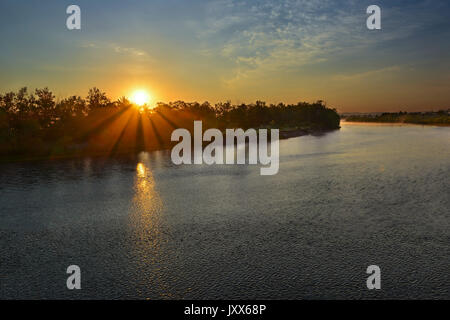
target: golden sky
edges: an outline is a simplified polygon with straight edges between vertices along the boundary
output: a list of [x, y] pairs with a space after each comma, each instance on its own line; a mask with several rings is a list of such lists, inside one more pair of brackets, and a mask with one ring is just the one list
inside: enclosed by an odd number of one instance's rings
[[371, 1], [346, 1], [292, 0], [278, 2], [266, 0], [250, 1], [183, 1], [179, 0], [163, 1], [77, 1], [82, 13], [81, 30], [67, 30], [65, 23], [67, 2], [51, 0], [36, 6], [26, 1], [8, 1], [1, 1], [0, 36], [3, 42], [0, 54], [0, 93], [26, 86], [31, 89], [48, 86], [59, 99], [73, 94], [85, 96], [90, 87], [96, 86], [113, 98], [131, 95], [137, 89], [148, 90], [153, 102], [178, 100], [215, 102], [230, 100], [234, 103], [262, 100], [272, 103], [323, 100], [341, 112], [362, 111], [406, 111], [450, 108], [450, 25], [449, 21], [450, 5], [448, 1], [378, 1], [382, 11], [382, 30], [367, 30], [366, 25], [366, 9]]

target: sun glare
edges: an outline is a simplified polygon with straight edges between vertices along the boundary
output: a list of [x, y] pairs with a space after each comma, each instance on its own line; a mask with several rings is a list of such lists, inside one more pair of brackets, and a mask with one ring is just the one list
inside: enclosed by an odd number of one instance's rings
[[139, 106], [142, 106], [149, 103], [150, 101], [150, 97], [148, 93], [144, 90], [137, 90], [132, 94], [131, 99], [132, 102]]

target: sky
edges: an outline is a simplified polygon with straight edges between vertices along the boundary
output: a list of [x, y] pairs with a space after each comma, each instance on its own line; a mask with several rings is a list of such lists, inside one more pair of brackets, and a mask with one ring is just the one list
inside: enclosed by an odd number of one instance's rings
[[[181, 100], [213, 103], [230, 100], [234, 103], [248, 103], [260, 100], [270, 103], [324, 100], [330, 106], [341, 112], [422, 111], [450, 108], [450, 0], [401, 0], [393, 1], [369, 0], [289, 0], [285, 1], [253, 0], [127, 0], [70, 0], [0, 0], [0, 93], [26, 86], [30, 89], [49, 87], [59, 99], [72, 95], [86, 96], [88, 89], [95, 86], [106, 92], [113, 99], [131, 95], [135, 89], [146, 89], [152, 97], [152, 102]], [[68, 30], [66, 26], [66, 7], [76, 3], [81, 9], [81, 30]], [[367, 7], [373, 3], [381, 7], [381, 30], [367, 30]]]

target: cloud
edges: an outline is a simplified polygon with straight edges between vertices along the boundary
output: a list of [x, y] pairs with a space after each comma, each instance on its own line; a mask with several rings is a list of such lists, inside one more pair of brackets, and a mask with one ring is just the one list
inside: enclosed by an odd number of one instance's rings
[[118, 46], [116, 46], [115, 45], [114, 50], [117, 53], [124, 54], [128, 54], [133, 56], [142, 57], [149, 55], [144, 51], [139, 49], [134, 48], [130, 48]]
[[98, 48], [98, 46], [94, 43], [85, 43], [87, 44], [82, 44], [81, 47], [84, 48]]
[[[327, 0], [289, 0], [281, 2], [266, 0], [230, 1], [218, 0], [208, 3], [206, 10], [206, 18], [194, 24], [198, 38], [202, 44], [203, 52], [220, 57], [231, 66], [229, 73], [223, 77], [223, 81], [227, 86], [238, 84], [241, 80], [256, 79], [265, 76], [270, 76], [270, 72], [301, 71], [303, 66], [348, 59], [355, 55], [373, 57], [374, 52], [381, 46], [389, 44], [396, 46], [394, 42], [413, 36], [420, 30], [435, 22], [435, 14], [426, 8], [438, 9], [440, 5], [434, 5], [428, 0], [411, 2], [402, 6], [382, 3], [382, 30], [376, 34], [366, 29], [366, 9], [370, 1], [347, 0], [338, 2]], [[368, 69], [360, 74], [370, 72], [374, 65], [368, 60]]]
[[126, 47], [113, 43], [85, 43], [80, 46], [83, 48], [99, 49], [108, 50], [112, 50], [115, 54], [125, 55], [137, 58], [146, 59], [150, 59], [150, 55], [144, 50], [132, 47]]
[[364, 79], [376, 77], [381, 75], [392, 74], [400, 71], [403, 69], [399, 66], [388, 66], [390, 67], [386, 67], [357, 73], [349, 74], [341, 74], [332, 76], [333, 80], [341, 81], [356, 80], [362, 80]]

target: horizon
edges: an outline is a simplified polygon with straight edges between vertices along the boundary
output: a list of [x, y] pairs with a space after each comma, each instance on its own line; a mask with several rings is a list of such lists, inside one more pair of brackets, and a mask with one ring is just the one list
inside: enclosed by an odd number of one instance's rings
[[[340, 115], [349, 114], [371, 114], [394, 113], [406, 112], [411, 113], [422, 113], [431, 112], [448, 111], [450, 110], [450, 106], [441, 108], [433, 108], [413, 110], [406, 110], [409, 108], [400, 108], [396, 110], [395, 109], [387, 111], [342, 111], [335, 107], [327, 104], [327, 101], [320, 100], [312, 101], [299, 101], [288, 103], [282, 101], [274, 102], [269, 102], [258, 99], [254, 101], [242, 102], [236, 103], [229, 99], [221, 100], [212, 102], [207, 100], [186, 101], [181, 99], [176, 99], [169, 101], [164, 101], [156, 100], [151, 97], [147, 98], [152, 102], [147, 101], [144, 103], [139, 103], [135, 101], [135, 95], [142, 92], [141, 88], [130, 92], [129, 96], [122, 96], [111, 98], [106, 91], [104, 92], [107, 98], [109, 98], [111, 102], [119, 102], [122, 98], [126, 98], [130, 103], [139, 107], [144, 106], [151, 109], [155, 108], [159, 104], [168, 104], [178, 102], [180, 101], [186, 103], [196, 103], [200, 104], [207, 103], [213, 107], [217, 104], [229, 102], [234, 106], [245, 105], [253, 105], [259, 102], [264, 102], [267, 106], [280, 104], [289, 105], [293, 105], [305, 103], [312, 104], [316, 102], [321, 101], [328, 107], [336, 110]], [[87, 95], [69, 95], [65, 96], [55, 96], [55, 103], [57, 104], [62, 102], [66, 99], [75, 96], [85, 100], [88, 99]], [[35, 90], [47, 88], [54, 94], [51, 88], [46, 87], [40, 88], [35, 88], [23, 87], [16, 90], [11, 90], [10, 92], [17, 93], [21, 88], [26, 88], [28, 96], [35, 95]], [[0, 92], [0, 96], [7, 93], [7, 92]], [[100, 88], [92, 87], [99, 89], [103, 92]]]
[[72, 95], [84, 97], [90, 87], [98, 87], [114, 100], [122, 96], [131, 97], [136, 90], [143, 89], [152, 97], [152, 104], [161, 101], [208, 101], [212, 104], [229, 100], [234, 104], [251, 103], [257, 100], [265, 101], [269, 104], [323, 101], [341, 113], [356, 112], [416, 112], [448, 110], [450, 98], [450, 58], [441, 55], [450, 50], [450, 44], [440, 41], [450, 36], [450, 25], [445, 15], [436, 14], [450, 12], [450, 3], [443, 1], [410, 0], [393, 3], [384, 0], [377, 3], [382, 9], [382, 30], [370, 30], [366, 28], [366, 8], [372, 2], [350, 0], [339, 3], [316, 1], [288, 1], [282, 5], [264, 1], [194, 1], [187, 3], [176, 1], [135, 1], [125, 4], [115, 0], [107, 4], [84, 1], [74, 1], [81, 9], [81, 30], [67, 30], [65, 23], [67, 18], [66, 9], [72, 2], [51, 0], [34, 7], [27, 2], [6, 0], [0, 4], [2, 14], [0, 34], [5, 44], [0, 54], [0, 92], [15, 91], [24, 86], [30, 89], [48, 87], [59, 100]]

